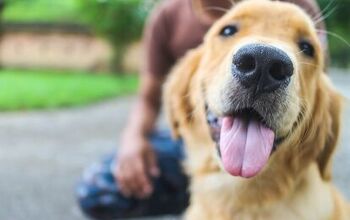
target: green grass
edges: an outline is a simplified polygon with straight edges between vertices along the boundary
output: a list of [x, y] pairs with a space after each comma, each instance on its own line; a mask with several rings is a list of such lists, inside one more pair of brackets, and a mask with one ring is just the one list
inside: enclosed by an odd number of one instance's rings
[[71, 22], [80, 23], [82, 19], [81, 18], [78, 6], [78, 2], [75, 0], [8, 0], [5, 9], [3, 13], [3, 17], [4, 21], [13, 22]]
[[84, 73], [75, 73], [44, 71], [28, 71], [6, 70], [0, 70], [0, 111], [14, 111], [21, 110], [44, 109], [52, 109], [62, 107], [69, 107], [85, 105], [116, 96], [134, 93], [136, 91], [138, 80], [136, 76], [131, 76], [95, 75]]

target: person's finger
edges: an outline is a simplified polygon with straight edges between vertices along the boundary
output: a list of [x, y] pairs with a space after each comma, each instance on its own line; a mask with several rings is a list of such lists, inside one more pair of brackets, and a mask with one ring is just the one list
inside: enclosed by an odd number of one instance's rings
[[132, 194], [128, 187], [122, 183], [119, 183], [119, 190], [122, 195], [128, 198], [131, 197]]
[[122, 182], [122, 187], [123, 191], [127, 191], [125, 192], [130, 196], [136, 196], [140, 187], [135, 179], [136, 177], [135, 173], [136, 168], [135, 164], [138, 164], [140, 160], [140, 158], [138, 157], [132, 157], [122, 161], [122, 162], [120, 165], [120, 171], [121, 169], [123, 175]]
[[120, 183], [121, 182], [123, 181], [123, 172], [120, 168], [120, 165], [119, 164], [115, 165], [115, 166], [113, 170], [113, 175], [116, 180], [116, 182]]
[[156, 155], [154, 152], [155, 151], [149, 151], [146, 156], [146, 161], [148, 169], [147, 172], [149, 172], [150, 175], [154, 177], [158, 177], [160, 174], [159, 166], [158, 165]]
[[148, 176], [147, 177], [146, 166], [145, 161], [141, 161], [143, 162], [136, 163], [134, 173], [136, 177], [135, 180], [138, 186], [137, 192], [138, 197], [143, 198], [147, 197], [152, 193], [153, 189], [152, 185]]
[[142, 185], [139, 183], [138, 178], [139, 178], [138, 176], [140, 172], [140, 171], [137, 170], [139, 169], [137, 165], [140, 163], [141, 163], [139, 157], [137, 160], [136, 158], [131, 161], [133, 162], [128, 163], [127, 168], [125, 183], [128, 188], [131, 192], [131, 194], [135, 196], [139, 193], [140, 189], [142, 189]]
[[120, 166], [118, 166], [116, 172], [116, 177], [118, 184], [117, 184], [120, 191], [125, 197], [130, 197], [131, 195], [131, 191], [128, 186], [127, 183], [126, 177], [127, 175], [123, 169], [122, 170]]
[[147, 197], [152, 193], [153, 189], [147, 174], [145, 165], [146, 166], [145, 162], [142, 157], [137, 157], [132, 160], [131, 161], [128, 166], [128, 171], [126, 175], [126, 180], [127, 178], [126, 184], [128, 184], [129, 191], [130, 190], [131, 190], [131, 194], [139, 198], [143, 198]]

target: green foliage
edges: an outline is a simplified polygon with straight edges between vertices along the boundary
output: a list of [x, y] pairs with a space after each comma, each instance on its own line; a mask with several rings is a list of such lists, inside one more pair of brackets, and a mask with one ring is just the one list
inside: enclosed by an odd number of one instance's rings
[[[346, 67], [350, 67], [350, 47], [344, 41], [350, 42], [350, 17], [349, 19], [350, 1], [348, 0], [318, 0], [320, 5], [321, 9], [327, 9], [322, 13], [327, 16], [327, 12], [332, 13], [326, 19], [327, 28], [329, 32], [331, 32], [328, 36], [330, 48], [331, 58], [331, 64]], [[332, 9], [335, 9], [335, 11], [331, 12]], [[343, 38], [344, 40], [339, 39], [339, 38]]]
[[120, 70], [121, 65], [120, 64], [121, 58], [127, 44], [139, 38], [140, 38], [147, 13], [143, 0], [79, 0], [81, 10], [84, 12], [85, 20], [97, 33], [109, 40], [115, 50], [115, 57], [113, 61], [115, 68]]
[[99, 33], [105, 36], [109, 39], [117, 44], [124, 44], [136, 39], [140, 36], [146, 14], [143, 8], [142, 0], [80, 0], [81, 10], [85, 12], [84, 15], [87, 22]]
[[0, 111], [26, 110], [37, 109], [51, 109], [61, 107], [67, 107], [84, 105], [125, 94], [129, 94], [135, 92], [137, 87], [138, 81], [136, 76], [123, 76], [101, 75], [94, 75], [86, 73], [61, 72], [43, 71], [30, 71], [8, 70], [0, 70]]

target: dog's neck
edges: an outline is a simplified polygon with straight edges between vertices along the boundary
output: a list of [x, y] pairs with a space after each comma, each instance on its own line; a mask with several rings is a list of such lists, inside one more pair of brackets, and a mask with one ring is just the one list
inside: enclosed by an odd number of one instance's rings
[[236, 192], [241, 201], [244, 200], [248, 204], [255, 204], [259, 206], [268, 204], [270, 202], [276, 202], [290, 197], [301, 188], [308, 184], [310, 176], [316, 176], [322, 182], [316, 163], [309, 162], [304, 164], [300, 167], [297, 161], [293, 161], [293, 157], [287, 158], [288, 154], [281, 151], [272, 156], [271, 161], [266, 169], [256, 176], [250, 179], [237, 178], [238, 187]]

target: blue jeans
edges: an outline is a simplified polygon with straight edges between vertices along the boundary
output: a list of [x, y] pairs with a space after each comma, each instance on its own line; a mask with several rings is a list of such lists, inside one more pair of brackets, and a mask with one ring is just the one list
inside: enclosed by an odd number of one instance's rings
[[149, 198], [142, 200], [134, 198], [127, 198], [122, 195], [119, 190], [118, 185], [112, 173], [112, 169], [113, 163], [117, 163], [113, 154], [106, 156], [101, 162], [97, 163], [86, 169], [80, 182], [77, 188], [77, 196], [80, 207], [85, 214], [91, 218], [104, 220], [126, 218], [131, 218], [147, 216], [172, 215], [181, 214], [188, 204], [189, 196], [187, 189], [188, 185], [188, 177], [184, 174], [181, 163], [184, 157], [182, 141], [173, 141], [170, 136], [169, 132], [160, 131], [162, 132], [155, 132], [149, 137], [151, 142], [157, 155], [158, 163], [161, 173], [160, 177], [152, 179], [154, 188], [154, 192]]

